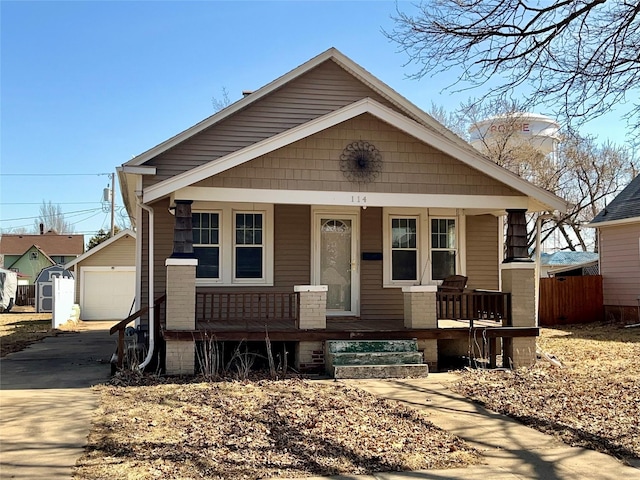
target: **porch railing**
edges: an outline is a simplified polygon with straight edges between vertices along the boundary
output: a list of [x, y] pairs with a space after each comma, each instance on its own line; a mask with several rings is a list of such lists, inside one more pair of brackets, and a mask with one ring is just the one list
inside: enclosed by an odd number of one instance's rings
[[469, 320], [472, 325], [474, 320], [486, 319], [501, 322], [503, 326], [512, 326], [511, 313], [512, 309], [510, 293], [491, 291], [474, 290], [466, 292], [437, 292], [436, 296], [437, 314], [438, 319], [463, 320]]
[[[149, 308], [150, 307], [146, 306], [139, 310], [116, 324], [110, 328], [110, 335], [114, 334], [117, 330], [118, 334], [116, 367], [119, 369], [123, 367], [123, 363], [125, 354], [125, 330], [128, 324], [140, 317], [148, 312]], [[164, 319], [165, 311], [163, 307], [166, 299], [166, 295], [162, 295], [154, 301], [154, 338], [159, 338], [160, 334], [160, 324]]]
[[254, 326], [267, 324], [288, 323], [295, 324], [299, 317], [299, 294], [294, 292], [228, 292], [224, 293], [210, 292], [197, 292], [196, 297], [196, 323], [216, 323], [231, 326], [243, 326], [248, 329], [252, 323]]

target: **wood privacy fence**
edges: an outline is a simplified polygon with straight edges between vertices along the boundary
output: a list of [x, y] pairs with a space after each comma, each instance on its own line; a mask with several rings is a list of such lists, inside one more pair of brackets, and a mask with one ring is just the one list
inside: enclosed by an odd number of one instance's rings
[[586, 276], [558, 277], [540, 279], [539, 304], [539, 326], [548, 326], [587, 323], [603, 320], [604, 316], [602, 280], [601, 275]]
[[18, 285], [17, 291], [16, 306], [35, 306], [35, 285]]

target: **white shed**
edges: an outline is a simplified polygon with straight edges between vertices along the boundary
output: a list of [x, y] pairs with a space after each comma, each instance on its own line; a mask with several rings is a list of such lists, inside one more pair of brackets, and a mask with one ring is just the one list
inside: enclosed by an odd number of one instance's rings
[[73, 274], [62, 265], [54, 265], [45, 268], [44, 267], [38, 275], [35, 282], [36, 288], [36, 310], [38, 313], [53, 312], [53, 299], [54, 295], [53, 282], [54, 277], [73, 278]]

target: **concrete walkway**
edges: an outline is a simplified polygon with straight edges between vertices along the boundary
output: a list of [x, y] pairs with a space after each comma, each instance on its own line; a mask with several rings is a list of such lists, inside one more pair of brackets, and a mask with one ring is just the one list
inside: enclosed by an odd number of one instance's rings
[[50, 337], [31, 345], [25, 350], [8, 355], [0, 360], [0, 479], [69, 479], [77, 459], [83, 454], [91, 424], [92, 416], [98, 404], [98, 394], [91, 390], [90, 386], [106, 381], [110, 374], [109, 360], [115, 348], [115, 337], [109, 337], [108, 329], [116, 322], [81, 322], [80, 332], [65, 332], [56, 337]]
[[[114, 322], [84, 322], [81, 332], [65, 333], [32, 345], [25, 350], [0, 359], [0, 479], [69, 479], [76, 461], [83, 453], [93, 414], [98, 404], [98, 395], [89, 388], [108, 379], [110, 372], [109, 359], [115, 348], [115, 338], [108, 335], [108, 329]], [[640, 478], [640, 469], [624, 466], [612, 457], [585, 449], [570, 447], [548, 436], [481, 407], [450, 391], [446, 385], [456, 377], [449, 374], [431, 374], [428, 378], [405, 380], [342, 380], [348, 384], [362, 388], [379, 396], [404, 403], [427, 412], [432, 423], [462, 438], [482, 452], [486, 464], [467, 468], [331, 477], [335, 479], [387, 480], [414, 479], [502, 480], [542, 479], [547, 480], [611, 480]]]
[[[550, 436], [522, 425], [509, 418], [487, 410], [452, 392], [445, 386], [456, 379], [453, 374], [435, 373], [424, 379], [396, 380], [343, 380], [343, 382], [358, 387], [385, 398], [398, 401], [428, 413], [430, 422], [462, 438], [481, 452], [484, 458], [485, 465], [456, 469], [419, 471], [395, 473], [378, 473], [373, 475], [329, 477], [335, 479], [364, 480], [369, 479], [388, 480], [413, 479], [488, 480], [521, 480], [525, 479], [564, 480], [601, 480], [640, 479], [640, 469], [625, 466], [613, 457], [590, 450], [568, 446]], [[317, 479], [326, 477], [312, 477]]]

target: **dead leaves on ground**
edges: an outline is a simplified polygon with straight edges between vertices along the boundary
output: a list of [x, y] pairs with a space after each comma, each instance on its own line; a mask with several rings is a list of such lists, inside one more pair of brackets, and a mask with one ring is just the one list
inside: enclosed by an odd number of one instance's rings
[[456, 467], [478, 462], [477, 454], [459, 439], [435, 427], [419, 412], [345, 385], [292, 379], [283, 381], [236, 382], [172, 384], [138, 387], [103, 386], [100, 413], [91, 435], [88, 452], [79, 462], [75, 478], [89, 479], [110, 478], [181, 478], [248, 479], [337, 474], [361, 474], [371, 472]]
[[568, 444], [586, 447], [616, 456], [621, 459], [640, 458], [640, 329], [625, 329], [620, 326], [599, 324], [553, 329], [543, 329], [538, 344], [543, 351], [554, 355], [563, 363], [563, 368], [556, 368], [545, 362], [538, 363], [535, 367], [513, 371], [465, 371], [454, 389], [460, 393], [482, 403], [489, 409], [512, 416], [541, 431], [555, 435]]

